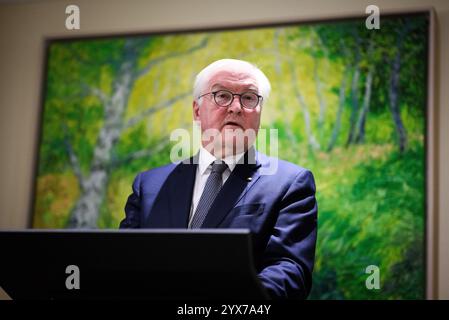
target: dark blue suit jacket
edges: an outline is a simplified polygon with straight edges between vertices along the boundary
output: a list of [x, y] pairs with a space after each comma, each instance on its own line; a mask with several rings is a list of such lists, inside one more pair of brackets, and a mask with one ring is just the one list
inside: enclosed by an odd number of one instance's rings
[[[220, 191], [203, 224], [203, 228], [249, 228], [253, 234], [255, 264], [261, 281], [273, 298], [306, 298], [310, 291], [314, 261], [317, 227], [317, 205], [315, 197], [315, 182], [311, 172], [294, 164], [269, 157], [260, 153], [255, 153], [257, 160], [251, 164], [237, 164], [235, 168]], [[126, 217], [120, 224], [120, 228], [187, 228], [197, 165], [183, 162], [177, 165], [171, 164], [144, 172], [138, 174], [133, 184], [133, 192], [129, 197], [125, 207]], [[279, 161], [277, 172], [272, 175], [261, 175], [261, 169], [270, 166], [270, 161]]]

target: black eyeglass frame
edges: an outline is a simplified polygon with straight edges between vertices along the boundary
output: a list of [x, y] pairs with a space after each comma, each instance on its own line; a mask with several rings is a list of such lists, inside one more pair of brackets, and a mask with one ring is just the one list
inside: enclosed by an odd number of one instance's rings
[[[214, 98], [214, 102], [220, 107], [226, 107], [230, 106], [233, 102], [236, 95], [239, 96], [239, 101], [241, 106], [247, 109], [255, 109], [263, 100], [263, 96], [259, 95], [254, 92], [249, 92], [251, 91], [241, 93], [241, 94], [234, 93], [228, 90], [218, 90], [216, 91], [212, 91], [198, 96], [198, 100], [199, 99], [209, 94], [212, 94]], [[232, 99], [230, 101], [227, 105], [222, 105], [218, 103], [216, 99], [216, 94], [219, 92], [226, 92], [232, 95]], [[254, 107], [247, 107], [242, 101], [242, 96], [246, 94], [252, 94], [258, 97], [258, 100]]]

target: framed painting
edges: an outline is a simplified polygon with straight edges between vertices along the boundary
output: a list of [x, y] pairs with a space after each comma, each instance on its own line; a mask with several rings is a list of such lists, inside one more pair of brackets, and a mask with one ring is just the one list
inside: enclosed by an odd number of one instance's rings
[[[406, 14], [382, 15], [380, 29], [367, 30], [364, 17], [359, 17], [205, 30], [180, 30], [173, 32], [58, 39], [48, 39], [43, 92], [41, 128], [35, 174], [34, 202], [31, 211], [33, 228], [118, 228], [134, 177], [138, 173], [170, 162], [170, 152], [175, 142], [170, 139], [171, 132], [180, 128], [192, 133], [192, 86], [196, 74], [212, 61], [223, 58], [235, 58], [249, 61], [261, 68], [271, 81], [272, 93], [262, 112], [261, 128], [277, 130], [278, 157], [310, 169], [315, 174], [319, 212], [319, 224], [312, 299], [421, 299], [425, 297], [426, 279], [427, 168], [429, 132], [429, 103], [430, 11]], [[380, 273], [379, 283], [370, 289], [366, 279], [374, 269]]]

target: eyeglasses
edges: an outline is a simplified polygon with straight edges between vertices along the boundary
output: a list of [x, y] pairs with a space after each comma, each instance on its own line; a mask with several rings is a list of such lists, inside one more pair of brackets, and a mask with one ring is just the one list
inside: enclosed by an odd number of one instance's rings
[[227, 90], [221, 90], [206, 93], [198, 97], [199, 99], [206, 95], [211, 94], [214, 96], [214, 100], [217, 105], [223, 107], [227, 107], [232, 104], [233, 100], [234, 100], [234, 96], [239, 96], [240, 104], [244, 107], [248, 109], [252, 109], [256, 108], [258, 104], [262, 101], [263, 97], [253, 92], [245, 92], [240, 94], [236, 94], [231, 92]]

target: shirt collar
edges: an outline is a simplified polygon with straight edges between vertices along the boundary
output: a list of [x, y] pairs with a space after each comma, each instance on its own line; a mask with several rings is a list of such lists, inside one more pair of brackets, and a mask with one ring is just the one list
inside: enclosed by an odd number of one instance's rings
[[[217, 160], [218, 159], [207, 150], [204, 147], [200, 146], [199, 153], [199, 161], [198, 165], [199, 171], [201, 175], [204, 174], [209, 167], [212, 163], [213, 162]], [[228, 166], [231, 172], [233, 171], [236, 165], [241, 158], [245, 153], [245, 152], [229, 156], [224, 158], [223, 160]]]

